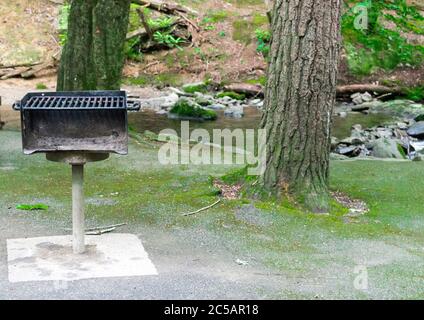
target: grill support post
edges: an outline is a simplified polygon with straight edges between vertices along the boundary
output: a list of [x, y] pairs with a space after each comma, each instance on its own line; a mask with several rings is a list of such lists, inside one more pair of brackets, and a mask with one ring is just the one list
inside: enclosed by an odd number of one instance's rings
[[83, 179], [84, 165], [82, 164], [72, 164], [72, 214], [73, 236], [73, 252], [76, 254], [80, 254], [85, 252], [85, 243], [84, 236], [85, 232], [84, 211]]

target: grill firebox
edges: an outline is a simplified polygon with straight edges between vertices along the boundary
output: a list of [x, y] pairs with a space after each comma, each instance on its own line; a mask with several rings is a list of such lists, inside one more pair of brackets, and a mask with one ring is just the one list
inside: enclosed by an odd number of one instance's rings
[[21, 111], [22, 136], [23, 150], [25, 154], [41, 152], [70, 151], [127, 154], [128, 150], [128, 139], [127, 110], [138, 110], [140, 106], [127, 102], [126, 91], [86, 91], [84, 92], [57, 92], [29, 93], [24, 96], [22, 100], [15, 103], [14, 108]]

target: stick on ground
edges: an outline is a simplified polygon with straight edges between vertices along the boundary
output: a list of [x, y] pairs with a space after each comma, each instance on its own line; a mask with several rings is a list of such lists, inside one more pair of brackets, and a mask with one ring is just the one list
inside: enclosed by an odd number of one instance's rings
[[204, 211], [210, 208], [211, 208], [217, 204], [222, 200], [220, 199], [218, 199], [218, 200], [210, 205], [207, 206], [199, 209], [195, 211], [190, 212], [182, 214], [184, 216], [186, 216], [193, 215], [202, 211]]

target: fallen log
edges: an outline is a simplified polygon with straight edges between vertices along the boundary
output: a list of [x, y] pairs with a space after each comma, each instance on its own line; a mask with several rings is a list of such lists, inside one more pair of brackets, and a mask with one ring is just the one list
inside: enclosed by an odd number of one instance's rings
[[132, 3], [137, 4], [141, 6], [144, 6], [153, 10], [169, 14], [174, 14], [177, 12], [187, 13], [195, 16], [199, 14], [194, 10], [190, 8], [177, 4], [178, 3], [165, 2], [154, 0], [150, 1], [144, 0], [131, 0]]
[[[127, 40], [137, 37], [148, 37], [149, 35], [145, 28], [143, 27], [141, 27], [137, 29], [128, 33], [127, 32], [126, 39]], [[151, 28], [151, 32], [153, 33], [157, 31], [161, 30], [161, 28]], [[177, 24], [179, 20], [175, 20], [169, 27], [169, 28]]]
[[18, 76], [22, 73], [23, 73], [31, 69], [30, 67], [19, 67], [15, 69], [14, 69], [8, 73], [7, 73], [0, 78], [1, 80], [5, 80], [13, 77]]
[[38, 65], [43, 63], [43, 61], [39, 61], [37, 62], [27, 63], [13, 64], [9, 64], [3, 65], [5, 64], [0, 64], [0, 69], [7, 69], [21, 67], [30, 67]]
[[337, 86], [337, 94], [338, 96], [349, 95], [359, 92], [363, 93], [366, 92], [380, 94], [380, 95], [385, 94], [391, 93], [392, 94], [401, 94], [402, 92], [401, 88], [397, 87], [389, 87], [381, 85], [369, 84], [351, 84], [353, 85], [349, 85]]
[[54, 59], [51, 59], [51, 60], [44, 63], [40, 65], [35, 66], [31, 68], [27, 71], [21, 73], [20, 76], [23, 78], [29, 78], [34, 76], [39, 72], [43, 70], [48, 68], [52, 68], [56, 66], [56, 63]]
[[242, 83], [235, 83], [224, 86], [224, 90], [227, 91], [232, 91], [238, 93], [244, 94], [248, 96], [263, 96], [263, 89], [261, 85]]

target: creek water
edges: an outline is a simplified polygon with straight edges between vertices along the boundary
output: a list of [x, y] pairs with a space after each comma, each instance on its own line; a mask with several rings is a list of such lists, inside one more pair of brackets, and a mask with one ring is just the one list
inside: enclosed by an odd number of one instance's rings
[[[245, 107], [243, 118], [237, 118], [225, 117], [222, 111], [218, 111], [218, 118], [214, 121], [189, 121], [190, 131], [197, 128], [201, 128], [205, 129], [211, 134], [213, 129], [223, 129], [227, 128], [233, 130], [238, 128], [245, 129], [256, 129], [260, 122], [262, 112], [256, 108], [252, 107]], [[174, 129], [180, 136], [181, 132], [181, 120], [168, 119], [167, 115], [162, 115], [158, 114], [153, 111], [146, 110], [144, 111], [129, 114], [129, 126], [136, 131], [141, 133], [147, 130], [157, 133], [164, 129]], [[350, 136], [351, 129], [352, 125], [361, 124], [363, 128], [367, 128], [382, 124], [393, 119], [391, 116], [383, 113], [372, 113], [368, 114], [356, 113], [350, 113], [345, 117], [334, 116], [333, 120], [332, 135], [340, 139]]]

